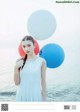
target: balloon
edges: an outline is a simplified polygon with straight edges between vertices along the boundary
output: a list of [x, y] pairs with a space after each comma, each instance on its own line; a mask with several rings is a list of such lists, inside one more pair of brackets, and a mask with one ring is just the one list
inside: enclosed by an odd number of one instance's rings
[[[18, 51], [21, 57], [24, 57], [26, 54], [24, 51], [22, 47], [22, 46], [21, 42], [18, 48]], [[37, 41], [35, 39], [34, 42], [35, 46], [34, 51], [36, 55], [37, 55], [39, 51], [39, 46]]]
[[34, 51], [36, 55], [39, 53], [39, 46], [36, 40], [34, 40], [35, 46]]
[[22, 45], [21, 42], [18, 48], [18, 51], [21, 57], [24, 57], [25, 55], [25, 53], [22, 48]]
[[50, 12], [46, 10], [37, 10], [39, 11], [34, 11], [36, 12], [32, 13], [28, 20], [27, 24], [27, 28], [30, 35], [32, 35], [35, 39], [40, 40], [44, 40], [52, 36], [55, 31], [56, 27], [56, 20], [53, 14]]
[[63, 50], [59, 45], [52, 43], [46, 45], [40, 50], [39, 55], [39, 56], [45, 59], [47, 63], [47, 67], [50, 68], [54, 68], [58, 67], [63, 63], [65, 55], [64, 56], [64, 51]]

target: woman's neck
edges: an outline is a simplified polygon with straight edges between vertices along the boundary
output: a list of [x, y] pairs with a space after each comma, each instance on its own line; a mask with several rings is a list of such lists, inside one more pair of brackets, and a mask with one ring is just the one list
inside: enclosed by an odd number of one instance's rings
[[29, 54], [27, 55], [27, 59], [31, 59], [37, 56], [33, 53], [34, 54]]

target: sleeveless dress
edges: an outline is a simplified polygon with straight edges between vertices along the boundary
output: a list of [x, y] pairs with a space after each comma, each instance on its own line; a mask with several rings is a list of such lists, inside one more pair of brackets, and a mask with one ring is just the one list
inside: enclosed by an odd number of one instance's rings
[[41, 83], [41, 70], [42, 62], [45, 61], [43, 58], [39, 57], [35, 58], [27, 60], [26, 61], [26, 62], [23, 68], [20, 72], [20, 83], [17, 87], [16, 96], [16, 101], [19, 102], [41, 102], [42, 100], [42, 94], [41, 90], [42, 92]]

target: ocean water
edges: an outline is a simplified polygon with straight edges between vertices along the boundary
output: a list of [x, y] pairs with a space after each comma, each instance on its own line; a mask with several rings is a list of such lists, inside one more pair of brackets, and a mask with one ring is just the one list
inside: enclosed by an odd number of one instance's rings
[[[79, 77], [80, 73], [79, 71], [80, 67], [79, 66], [75, 67], [75, 66], [79, 64], [78, 62], [74, 63], [73, 61], [74, 59], [70, 58], [72, 59], [70, 59], [73, 63], [69, 63], [65, 61], [59, 68], [55, 69], [48, 69], [47, 67], [46, 82], [47, 87], [46, 91], [47, 97], [47, 101], [53, 102], [57, 101], [55, 102], [70, 101], [80, 101], [80, 75]], [[8, 49], [0, 49], [0, 101], [8, 101], [12, 102], [13, 101], [15, 102], [16, 93], [17, 85], [16, 87], [13, 80], [14, 72], [14, 66], [17, 58], [19, 58], [19, 55], [16, 49], [12, 48]]]

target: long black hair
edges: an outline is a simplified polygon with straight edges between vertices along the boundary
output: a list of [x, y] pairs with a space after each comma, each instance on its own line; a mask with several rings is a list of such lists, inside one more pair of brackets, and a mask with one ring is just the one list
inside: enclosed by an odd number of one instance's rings
[[[34, 38], [31, 36], [26, 36], [21, 40], [23, 41], [28, 40], [32, 42], [34, 46]], [[27, 59], [27, 53], [24, 58], [22, 58], [24, 62], [23, 63], [22, 69], [23, 68]]]

